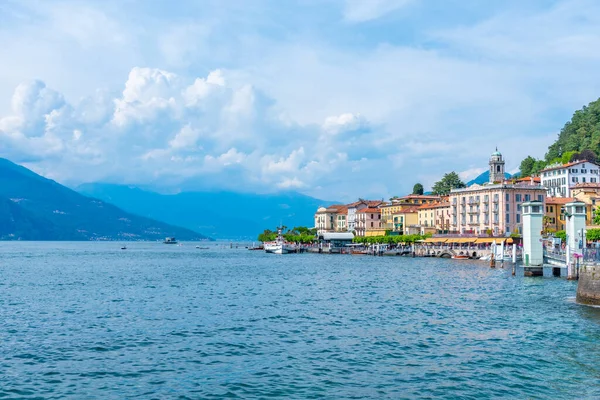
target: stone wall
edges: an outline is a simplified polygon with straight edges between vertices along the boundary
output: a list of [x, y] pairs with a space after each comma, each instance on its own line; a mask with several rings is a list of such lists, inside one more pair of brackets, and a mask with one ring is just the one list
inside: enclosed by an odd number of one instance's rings
[[577, 302], [579, 303], [593, 305], [600, 305], [600, 266], [582, 266], [579, 270], [579, 278], [577, 292]]

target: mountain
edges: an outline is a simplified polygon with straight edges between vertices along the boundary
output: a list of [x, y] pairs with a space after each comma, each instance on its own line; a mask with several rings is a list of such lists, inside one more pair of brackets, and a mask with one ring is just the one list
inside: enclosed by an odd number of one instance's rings
[[[467, 187], [476, 184], [482, 185], [483, 184], [489, 182], [489, 170], [486, 170], [486, 171], [479, 175], [479, 176], [468, 182], [466, 184]], [[511, 174], [505, 172], [505, 178], [508, 178], [507, 179], [512, 177]]]
[[207, 238], [191, 230], [174, 226], [127, 212], [103, 201], [87, 197], [5, 159], [0, 158], [0, 239], [43, 240], [158, 240], [171, 235], [183, 240], [194, 240]]
[[322, 205], [330, 205], [335, 203], [317, 199], [294, 192], [286, 192], [275, 194], [257, 194], [226, 192], [184, 192], [177, 194], [161, 194], [130, 186], [98, 183], [83, 184], [76, 188], [80, 193], [101, 199], [138, 214], [195, 230], [203, 232], [215, 238], [234, 239], [255, 239], [265, 228], [274, 229], [280, 224], [290, 227], [299, 226], [314, 226], [313, 216], [317, 208]]

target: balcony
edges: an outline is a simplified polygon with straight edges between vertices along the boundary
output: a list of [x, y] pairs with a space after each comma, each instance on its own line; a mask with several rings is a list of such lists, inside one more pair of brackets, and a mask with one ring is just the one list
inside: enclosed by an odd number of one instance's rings
[[484, 204], [488, 204], [489, 203], [489, 199], [484, 199], [483, 202]]
[[495, 199], [494, 198], [493, 203], [498, 203], [499, 201], [499, 199]]

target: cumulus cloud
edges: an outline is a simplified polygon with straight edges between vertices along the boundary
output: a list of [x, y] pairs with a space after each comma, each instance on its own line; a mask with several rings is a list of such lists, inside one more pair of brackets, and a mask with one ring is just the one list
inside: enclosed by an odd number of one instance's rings
[[369, 133], [370, 125], [365, 117], [359, 114], [344, 113], [327, 118], [321, 126], [297, 124], [283, 117], [271, 98], [245, 82], [229, 83], [225, 71], [216, 69], [205, 77], [189, 78], [161, 69], [136, 67], [130, 71], [121, 92], [112, 96], [100, 89], [72, 106], [61, 94], [49, 88], [42, 81], [34, 81], [17, 86], [13, 95], [11, 113], [0, 119], [0, 142], [2, 154], [17, 161], [29, 161], [28, 166], [59, 180], [75, 183], [100, 180], [121, 183], [152, 183], [193, 186], [200, 189], [204, 181], [225, 188], [264, 191], [314, 188], [334, 175], [349, 180], [354, 158], [362, 158], [358, 153], [371, 148], [373, 158], [388, 154], [390, 149], [375, 149], [355, 139]]

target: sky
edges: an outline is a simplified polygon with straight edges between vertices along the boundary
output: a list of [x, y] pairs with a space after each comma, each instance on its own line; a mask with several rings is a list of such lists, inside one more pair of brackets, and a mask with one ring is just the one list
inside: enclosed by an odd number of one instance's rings
[[198, 0], [162, 1], [106, 0], [100, 1], [0, 0], [0, 155], [71, 187], [86, 182], [106, 182], [142, 186], [164, 191], [225, 190], [263, 193], [290, 189], [326, 200], [352, 201], [357, 198], [385, 198], [409, 193], [418, 181], [427, 189], [446, 172], [455, 171], [466, 181], [486, 170], [490, 154], [498, 147], [505, 157], [508, 171], [515, 172], [525, 156], [541, 157], [575, 111], [600, 96], [600, 3], [595, 0], [332, 0], [242, 1]]

